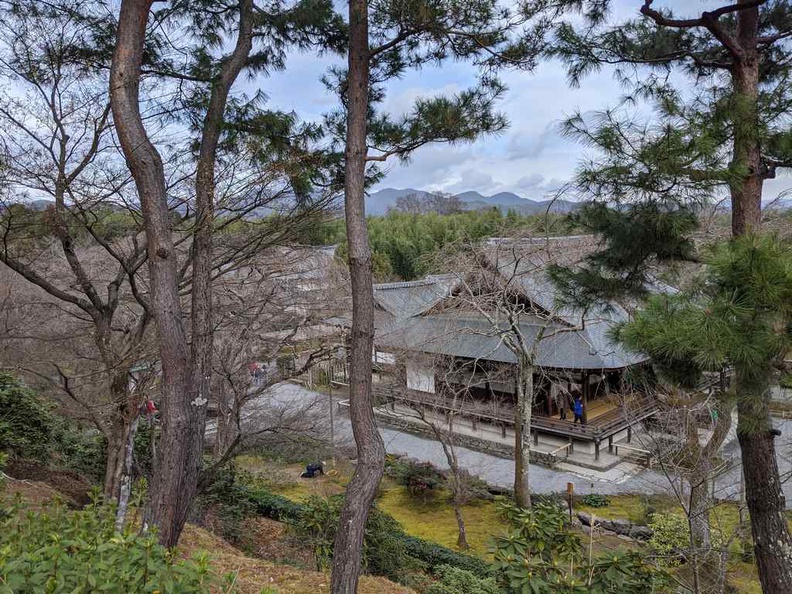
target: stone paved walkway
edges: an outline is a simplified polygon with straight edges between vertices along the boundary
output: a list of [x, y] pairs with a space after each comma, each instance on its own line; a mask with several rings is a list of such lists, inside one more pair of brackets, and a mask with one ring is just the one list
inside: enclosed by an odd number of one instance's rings
[[[533, 491], [537, 493], [565, 492], [568, 481], [575, 485], [575, 492], [580, 494], [595, 493], [608, 494], [631, 493], [670, 493], [672, 489], [666, 475], [656, 470], [648, 470], [628, 462], [623, 462], [608, 471], [589, 470], [561, 462], [554, 470], [533, 464], [530, 469], [530, 480]], [[388, 453], [400, 454], [431, 463], [441, 468], [448, 468], [440, 443], [433, 440], [381, 425], [380, 430]], [[458, 446], [457, 450], [461, 465], [490, 484], [508, 487], [513, 483], [513, 461]], [[783, 432], [778, 441], [778, 461], [789, 508], [792, 501], [792, 420], [778, 420], [776, 425]], [[736, 499], [739, 495], [740, 476], [739, 446], [734, 439], [724, 447], [724, 457], [734, 459], [734, 466], [717, 478], [715, 488], [716, 497]], [[327, 395], [311, 391], [297, 384], [286, 383], [275, 386], [270, 394], [264, 397], [283, 406], [305, 405], [321, 399], [327, 400]], [[335, 427], [336, 435], [351, 438], [351, 424], [345, 413], [336, 416]], [[255, 413], [263, 409], [254, 400], [250, 405], [251, 414], [245, 414], [247, 424], [255, 425]], [[326, 406], [312, 406], [312, 414], [326, 414]]]

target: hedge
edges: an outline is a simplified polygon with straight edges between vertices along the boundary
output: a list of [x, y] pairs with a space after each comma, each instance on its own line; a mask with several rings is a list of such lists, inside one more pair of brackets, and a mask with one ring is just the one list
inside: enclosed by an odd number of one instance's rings
[[296, 519], [298, 517], [303, 506], [283, 496], [259, 490], [247, 491], [247, 500], [255, 507], [257, 514], [277, 521], [284, 522]]
[[[429, 570], [442, 565], [448, 565], [469, 571], [479, 577], [485, 578], [492, 575], [491, 564], [479, 558], [457, 552], [441, 545], [417, 537], [406, 535], [401, 536], [405, 545], [408, 555], [424, 563]], [[255, 508], [259, 515], [281, 522], [286, 522], [296, 519], [304, 506], [285, 497], [262, 490], [244, 489], [245, 497]]]
[[492, 573], [491, 564], [479, 558], [457, 552], [441, 545], [413, 536], [406, 535], [403, 537], [409, 556], [419, 560], [426, 564], [428, 569], [432, 570], [442, 565], [448, 565], [468, 571], [482, 578], [490, 577]]

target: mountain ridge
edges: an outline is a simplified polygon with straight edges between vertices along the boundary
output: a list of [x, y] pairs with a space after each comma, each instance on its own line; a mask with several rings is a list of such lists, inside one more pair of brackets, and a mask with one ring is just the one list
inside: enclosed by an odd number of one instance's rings
[[[472, 190], [454, 194], [461, 199], [469, 210], [476, 210], [495, 207], [507, 210], [511, 209], [524, 214], [538, 214], [548, 211], [558, 213], [567, 213], [577, 208], [577, 203], [564, 200], [535, 200], [523, 197], [511, 192], [501, 192], [488, 196]], [[414, 194], [424, 197], [433, 192], [411, 188], [400, 189], [392, 188], [385, 188], [371, 193], [366, 197], [366, 210], [369, 215], [381, 215], [386, 213], [390, 208], [394, 208], [399, 198]]]

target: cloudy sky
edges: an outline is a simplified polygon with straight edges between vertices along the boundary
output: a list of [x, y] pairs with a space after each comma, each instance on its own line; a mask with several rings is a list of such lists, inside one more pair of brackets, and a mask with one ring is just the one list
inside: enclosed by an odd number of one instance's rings
[[[509, 88], [499, 107], [509, 119], [509, 128], [499, 136], [482, 138], [472, 144], [454, 146], [442, 145], [428, 146], [418, 150], [409, 164], [389, 163], [387, 176], [374, 190], [389, 187], [459, 192], [473, 190], [489, 195], [503, 191], [514, 192], [527, 198], [540, 199], [569, 180], [586, 151], [582, 146], [561, 136], [558, 130], [559, 122], [577, 110], [584, 112], [597, 111], [617, 104], [621, 90], [608, 69], [585, 78], [579, 89], [569, 87], [562, 64], [549, 62], [542, 64], [532, 73], [505, 73], [501, 78]], [[266, 90], [274, 106], [293, 109], [305, 119], [318, 119], [333, 107], [335, 99], [319, 81], [329, 62], [306, 54], [291, 57], [286, 72], [269, 79]], [[465, 64], [449, 63], [441, 67], [412, 72], [389, 86], [385, 109], [394, 114], [406, 112], [416, 97], [456, 92], [475, 83], [476, 71]], [[656, 0], [655, 7], [673, 7], [682, 16], [693, 16], [713, 5], [722, 5], [723, 1], [705, 0]], [[615, 0], [613, 16], [620, 19], [637, 13], [643, 0]], [[768, 181], [765, 198], [770, 199], [791, 185], [789, 177]]]

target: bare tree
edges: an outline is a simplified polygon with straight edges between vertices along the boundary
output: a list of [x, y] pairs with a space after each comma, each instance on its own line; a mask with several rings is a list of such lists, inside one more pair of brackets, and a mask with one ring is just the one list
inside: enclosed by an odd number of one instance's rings
[[426, 202], [428, 210], [443, 215], [456, 214], [464, 211], [464, 204], [459, 196], [446, 193], [436, 192], [432, 192], [426, 198]]
[[[38, 326], [16, 334], [15, 339], [39, 341], [41, 358], [6, 360], [41, 378], [101, 431], [108, 441], [103, 492], [108, 499], [118, 498], [124, 467], [124, 452], [140, 402], [129, 388], [129, 369], [146, 355], [149, 317], [138, 272], [145, 260], [145, 249], [135, 241], [140, 224], [135, 211], [126, 208], [128, 175], [117, 159], [112, 143], [106, 80], [101, 73], [88, 73], [71, 49], [91, 36], [87, 26], [69, 9], [74, 3], [65, 2], [63, 6], [26, 4], [23, 11], [4, 6], [0, 35], [3, 56], [0, 76], [16, 79], [15, 89], [0, 100], [0, 139], [5, 167], [5, 182], [2, 200], [0, 262], [31, 287], [26, 287], [9, 278], [12, 286], [49, 311]], [[36, 210], [12, 203], [35, 200], [44, 207]]]
[[[516, 361], [514, 424], [515, 436], [514, 454], [515, 462], [514, 494], [517, 504], [522, 507], [531, 507], [530, 487], [531, 423], [536, 391], [535, 376], [541, 371], [537, 364], [537, 357], [542, 342], [560, 334], [582, 330], [586, 322], [586, 312], [580, 312], [578, 324], [571, 324], [558, 315], [551, 285], [543, 278], [545, 261], [560, 257], [549, 252], [560, 247], [540, 238], [534, 243], [530, 238], [522, 241], [518, 239], [496, 241], [485, 247], [470, 245], [465, 252], [467, 272], [457, 272], [460, 281], [448, 306], [473, 310], [486, 322], [486, 328], [467, 328], [466, 332], [495, 337], [512, 353]], [[525, 290], [524, 281], [544, 287], [541, 302], [537, 301], [536, 296]]]
[[[433, 357], [437, 393], [430, 398], [421, 401], [401, 393], [388, 411], [385, 407], [384, 413], [428, 430], [441, 446], [449, 468], [448, 482], [452, 497], [452, 503], [458, 530], [457, 547], [464, 550], [469, 548], [463, 510], [475, 493], [472, 487], [473, 477], [460, 463], [457, 447], [457, 418], [462, 419], [481, 413], [471, 393], [471, 388], [503, 381], [509, 376], [509, 370], [504, 366], [486, 369], [483, 377], [480, 372], [482, 368], [479, 360], [467, 361], [460, 365], [452, 357]], [[409, 353], [400, 353], [399, 357], [410, 357]]]
[[[255, 262], [224, 277], [216, 286], [218, 297], [218, 317], [215, 331], [214, 380], [213, 400], [217, 406], [216, 433], [214, 443], [215, 460], [218, 465], [228, 459], [245, 437], [241, 427], [243, 409], [247, 403], [262, 397], [273, 385], [301, 375], [323, 360], [331, 349], [340, 341], [339, 330], [324, 323], [326, 317], [344, 313], [346, 302], [346, 276], [332, 255], [315, 248], [301, 248], [273, 247], [261, 253]], [[285, 354], [290, 365], [280, 365], [280, 359]]]
[[697, 389], [685, 389], [667, 382], [646, 384], [641, 388], [652, 393], [665, 406], [652, 420], [652, 430], [643, 434], [639, 438], [641, 444], [652, 452], [674, 495], [685, 514], [688, 526], [689, 542], [687, 549], [679, 552], [685, 559], [692, 575], [689, 586], [696, 594], [706, 593], [721, 594], [726, 590], [726, 560], [729, 542], [738, 534], [719, 534], [717, 541], [713, 536], [712, 511], [716, 505], [711, 494], [719, 464], [728, 464], [728, 460], [721, 460], [722, 448], [732, 427], [733, 399], [722, 384], [722, 379], [713, 383], [710, 376], [709, 384]]
[[426, 204], [423, 198], [419, 195], [415, 193], [412, 193], [405, 196], [401, 196], [396, 199], [395, 210], [409, 214], [422, 214], [426, 212]]

